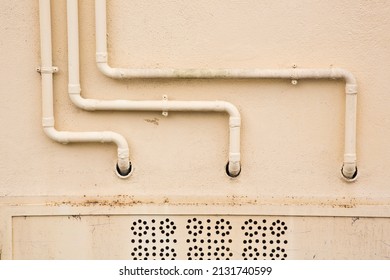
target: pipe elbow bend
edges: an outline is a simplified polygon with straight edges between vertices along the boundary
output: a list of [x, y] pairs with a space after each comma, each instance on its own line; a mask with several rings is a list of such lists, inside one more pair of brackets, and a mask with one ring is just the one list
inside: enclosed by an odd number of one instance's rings
[[357, 84], [356, 78], [354, 76], [350, 71], [343, 68], [331, 68], [331, 74], [332, 78], [343, 78], [347, 84]]
[[67, 144], [71, 141], [65, 136], [67, 135], [63, 133], [59, 131], [58, 131], [53, 127], [44, 127], [43, 129], [46, 135], [51, 139], [57, 142], [64, 144]]
[[352, 84], [357, 86], [357, 81], [355, 77], [350, 71], [343, 69], [342, 68], [343, 76], [347, 84], [351, 84], [352, 86]]
[[99, 62], [98, 60], [97, 65], [97, 67], [100, 71], [103, 74], [108, 77], [115, 79], [120, 79], [124, 78], [124, 74], [119, 71], [117, 71], [117, 69], [110, 67], [107, 62]]
[[84, 110], [89, 111], [95, 111], [96, 109], [96, 105], [93, 99], [85, 99], [79, 94], [74, 94], [70, 93], [69, 96], [73, 104], [77, 107]]
[[344, 79], [346, 83], [346, 87], [345, 90], [347, 94], [357, 94], [358, 90], [357, 83], [357, 81], [354, 75], [349, 71], [345, 69], [340, 68], [331, 69], [333, 73], [332, 76], [342, 78]]
[[240, 119], [241, 119], [240, 113], [237, 107], [233, 104], [229, 102], [225, 101], [219, 101], [221, 105], [224, 109], [229, 115], [231, 118]]

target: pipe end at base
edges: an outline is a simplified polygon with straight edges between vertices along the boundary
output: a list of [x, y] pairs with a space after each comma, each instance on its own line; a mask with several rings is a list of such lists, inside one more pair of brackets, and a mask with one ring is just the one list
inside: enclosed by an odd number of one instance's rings
[[346, 170], [346, 169], [343, 164], [341, 171], [341, 175], [343, 179], [347, 182], [353, 182], [357, 180], [358, 174], [358, 170], [356, 166], [351, 170]]
[[236, 164], [235, 165], [237, 166], [233, 166], [236, 168], [232, 168], [232, 166], [230, 166], [230, 162], [229, 161], [226, 165], [226, 169], [225, 167], [226, 173], [227, 175], [232, 178], [235, 178], [239, 176], [241, 172], [241, 164], [239, 162]]
[[119, 178], [124, 179], [125, 179], [129, 178], [132, 174], [134, 170], [133, 166], [132, 165], [130, 161], [129, 163], [129, 167], [125, 170], [121, 170], [118, 165], [118, 163], [117, 163], [115, 168], [116, 174]]

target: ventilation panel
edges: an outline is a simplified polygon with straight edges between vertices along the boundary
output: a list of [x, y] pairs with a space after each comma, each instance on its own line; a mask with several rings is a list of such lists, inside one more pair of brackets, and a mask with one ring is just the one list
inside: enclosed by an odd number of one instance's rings
[[288, 227], [286, 222], [279, 218], [247, 218], [228, 216], [224, 217], [196, 216], [173, 216], [159, 218], [141, 217], [131, 222], [130, 232], [131, 252], [131, 260], [173, 260], [177, 259], [198, 260], [227, 260], [234, 259], [255, 260], [288, 259], [287, 248], [288, 243], [287, 236]]
[[124, 214], [118, 215], [85, 214], [77, 215], [14, 216], [10, 219], [9, 234], [9, 246], [3, 247], [2, 256], [7, 259], [114, 259], [137, 260], [256, 260], [311, 259], [388, 259], [390, 255], [390, 224], [388, 218], [352, 217], [259, 216], [253, 215], [190, 215], [186, 214], [152, 215], [145, 214], [133, 215]]

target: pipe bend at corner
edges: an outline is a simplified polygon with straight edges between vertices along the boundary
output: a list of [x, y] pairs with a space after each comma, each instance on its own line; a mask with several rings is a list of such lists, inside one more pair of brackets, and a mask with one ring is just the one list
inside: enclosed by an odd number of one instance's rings
[[127, 142], [123, 136], [117, 133], [109, 131], [95, 132], [81, 132], [59, 131], [54, 128], [55, 127], [49, 126], [51, 127], [43, 127], [44, 132], [49, 138], [55, 141], [63, 144], [74, 143], [74, 142], [81, 143], [99, 142], [102, 143], [114, 143], [117, 145], [118, 159], [117, 165], [119, 169], [122, 174], [128, 174], [130, 167], [129, 154], [129, 150]]

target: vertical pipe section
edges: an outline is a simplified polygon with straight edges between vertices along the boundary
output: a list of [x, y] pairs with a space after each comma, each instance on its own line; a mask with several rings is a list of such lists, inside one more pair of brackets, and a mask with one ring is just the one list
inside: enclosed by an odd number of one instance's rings
[[50, 0], [40, 0], [39, 3], [40, 29], [40, 39], [41, 61], [41, 70], [42, 92], [42, 123], [44, 127], [53, 127], [54, 125], [53, 95], [53, 77], [52, 54], [51, 23], [51, 19]]
[[78, 17], [72, 14], [77, 13], [78, 9], [78, 0], [67, 0], [67, 18], [68, 16], [67, 25], [68, 47], [68, 92], [74, 94], [80, 94], [81, 90], [80, 86], [79, 61], [79, 44]]
[[106, 0], [95, 0], [95, 28], [100, 32], [95, 32], [96, 40], [96, 60], [98, 68], [103, 72], [107, 72], [109, 74], [113, 74], [112, 68], [108, 65], [107, 42], [107, 29]]
[[81, 132], [59, 131], [55, 129], [53, 102], [53, 76], [54, 68], [52, 64], [52, 49], [51, 26], [51, 11], [50, 0], [39, 0], [40, 31], [41, 63], [42, 99], [42, 121], [43, 129], [47, 136], [56, 141], [65, 144], [73, 142], [102, 142], [100, 143], [113, 142], [118, 146], [118, 155], [117, 172], [120, 177], [127, 177], [131, 171], [131, 166], [129, 162], [129, 150], [127, 142], [124, 137], [119, 134], [110, 131], [96, 132]]
[[345, 138], [344, 159], [344, 163], [341, 171], [343, 176], [346, 180], [351, 181], [355, 180], [358, 172], [357, 168], [356, 145], [356, 123], [357, 93], [347, 93], [346, 98], [346, 103], [345, 126]]

